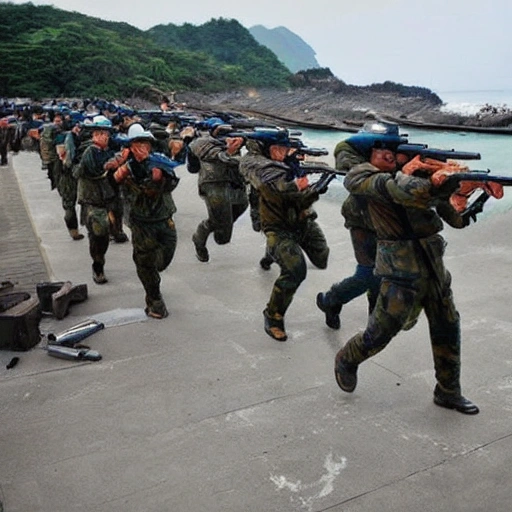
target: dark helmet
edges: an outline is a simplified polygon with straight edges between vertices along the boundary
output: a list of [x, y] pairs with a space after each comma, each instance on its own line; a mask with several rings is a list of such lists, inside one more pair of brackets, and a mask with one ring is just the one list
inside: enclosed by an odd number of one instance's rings
[[357, 134], [346, 139], [346, 142], [364, 157], [369, 159], [371, 154], [372, 149], [389, 149], [396, 152], [397, 146], [408, 142], [407, 137], [399, 135], [399, 126], [393, 123], [379, 122], [372, 121], [365, 124]]

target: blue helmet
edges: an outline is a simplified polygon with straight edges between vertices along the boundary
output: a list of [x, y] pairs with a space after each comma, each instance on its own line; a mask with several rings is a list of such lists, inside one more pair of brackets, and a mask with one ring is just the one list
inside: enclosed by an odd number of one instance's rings
[[352, 146], [359, 153], [369, 159], [372, 149], [389, 149], [396, 152], [397, 146], [408, 142], [407, 137], [399, 135], [399, 127], [397, 124], [382, 122], [375, 122], [373, 121], [365, 124], [357, 134], [346, 139], [346, 142]]

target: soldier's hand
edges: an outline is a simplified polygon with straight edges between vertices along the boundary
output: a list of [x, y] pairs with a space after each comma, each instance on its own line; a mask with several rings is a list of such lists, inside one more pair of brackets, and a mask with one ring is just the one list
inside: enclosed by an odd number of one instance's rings
[[459, 182], [454, 174], [453, 176], [447, 176], [443, 183], [438, 186], [434, 187], [434, 195], [437, 197], [448, 198], [459, 189], [460, 185], [460, 180]]
[[161, 169], [154, 167], [156, 168], [152, 168], [151, 173], [152, 171], [152, 181], [156, 182], [160, 182], [163, 178], [163, 173]]
[[244, 138], [242, 137], [227, 137], [225, 142], [226, 142], [227, 149], [226, 152], [230, 155], [232, 155], [238, 151], [242, 146], [244, 142]]
[[299, 191], [301, 191], [305, 189], [309, 186], [309, 181], [307, 176], [303, 176], [295, 179], [295, 182]]

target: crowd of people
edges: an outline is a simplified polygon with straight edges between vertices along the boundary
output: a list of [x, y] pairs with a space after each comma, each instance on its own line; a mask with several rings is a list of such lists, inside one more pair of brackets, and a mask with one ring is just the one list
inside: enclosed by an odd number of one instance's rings
[[[266, 236], [266, 250], [260, 264], [267, 271], [274, 263], [280, 268], [263, 311], [263, 330], [276, 341], [286, 342], [285, 315], [307, 273], [307, 259], [320, 270], [328, 267], [329, 247], [313, 206], [326, 191], [333, 176], [327, 167], [317, 181], [304, 172], [302, 142], [286, 129], [276, 127], [256, 129], [244, 136], [225, 119], [215, 117], [194, 120], [187, 115], [161, 123], [132, 110], [106, 102], [55, 109], [31, 108], [29, 117], [24, 111], [25, 131], [20, 134], [36, 144], [51, 187], [61, 196], [65, 224], [73, 241], [84, 239], [80, 225], [87, 231], [94, 283], [107, 284], [106, 257], [110, 242], [124, 243], [129, 240], [122, 226], [129, 225], [137, 274], [145, 291], [145, 314], [159, 320], [169, 315], [160, 288], [160, 275], [172, 262], [177, 242], [172, 193], [179, 181], [173, 168], [185, 164], [189, 172], [198, 175], [198, 195], [205, 201], [206, 215], [191, 237], [197, 259], [204, 264], [210, 259], [207, 243], [211, 233], [216, 244], [229, 244], [236, 221], [249, 209], [253, 228]], [[341, 390], [350, 393], [356, 388], [359, 365], [382, 350], [402, 330], [412, 329], [423, 310], [428, 320], [436, 380], [434, 403], [467, 414], [478, 414], [479, 408], [462, 394], [460, 380], [460, 320], [451, 292], [451, 278], [443, 262], [445, 242], [440, 234], [444, 221], [456, 228], [467, 227], [479, 211], [457, 209], [453, 200], [460, 182], [448, 178], [436, 186], [426, 173], [431, 163], [412, 159], [398, 150], [403, 138], [397, 125], [375, 122], [339, 143], [334, 150], [336, 170], [346, 174], [344, 184], [349, 193], [341, 208], [352, 243], [356, 262], [355, 273], [316, 295], [316, 304], [329, 328], [340, 329], [342, 305], [363, 294], [368, 297], [368, 320], [366, 328], [349, 339], [335, 357], [335, 379]], [[16, 151], [14, 131], [19, 130], [20, 120], [11, 114], [2, 117], [3, 139]], [[159, 113], [169, 111], [169, 104], [163, 100]]]

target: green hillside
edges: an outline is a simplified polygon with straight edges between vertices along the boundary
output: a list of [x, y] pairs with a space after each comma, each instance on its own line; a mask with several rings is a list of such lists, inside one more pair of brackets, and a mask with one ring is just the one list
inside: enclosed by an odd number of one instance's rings
[[293, 73], [300, 71], [316, 68], [320, 68], [315, 56], [315, 51], [305, 41], [285, 27], [280, 27], [269, 29], [261, 25], [256, 25], [248, 29], [252, 36], [261, 44], [270, 49], [287, 68]]
[[258, 43], [247, 30], [235, 20], [213, 19], [202, 26], [184, 25], [159, 25], [147, 31], [142, 31], [126, 23], [111, 22], [47, 6], [36, 6], [31, 3], [22, 4], [0, 3], [0, 96], [56, 97], [89, 96], [127, 97], [142, 94], [150, 88], [164, 91], [181, 90], [205, 92], [216, 92], [244, 87], [270, 87], [283, 88], [288, 85], [291, 74], [272, 52]]

